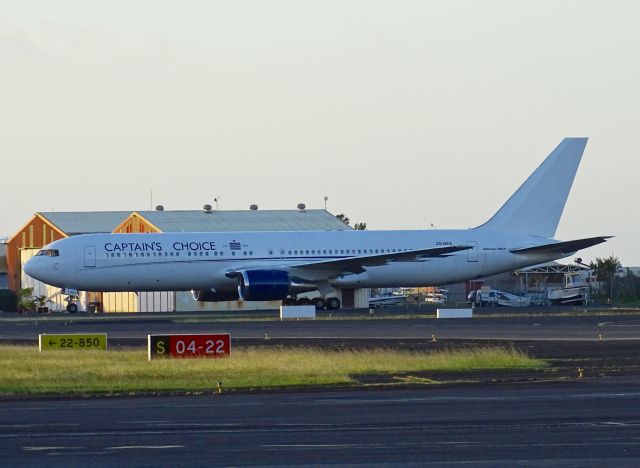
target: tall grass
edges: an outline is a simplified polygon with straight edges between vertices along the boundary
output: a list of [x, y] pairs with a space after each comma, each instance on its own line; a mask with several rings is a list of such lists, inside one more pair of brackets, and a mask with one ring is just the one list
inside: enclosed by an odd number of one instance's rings
[[355, 376], [366, 374], [389, 374], [420, 371], [457, 371], [462, 372], [479, 369], [518, 369], [542, 367], [544, 362], [527, 357], [524, 353], [511, 348], [483, 347], [470, 349], [429, 352], [420, 352], [380, 349], [372, 350], [335, 351], [311, 348], [243, 348], [234, 350], [230, 358], [218, 359], [162, 359], [149, 362], [145, 351], [52, 351], [40, 353], [37, 349], [17, 346], [0, 346], [0, 394], [52, 394], [173, 391], [181, 392], [213, 390], [220, 381], [226, 389], [265, 388], [346, 384], [353, 384]]

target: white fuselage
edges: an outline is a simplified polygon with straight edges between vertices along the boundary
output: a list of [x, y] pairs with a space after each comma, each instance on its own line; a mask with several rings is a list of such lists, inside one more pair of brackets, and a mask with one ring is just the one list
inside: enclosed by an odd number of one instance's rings
[[54, 286], [90, 291], [137, 291], [194, 290], [235, 291], [239, 281], [228, 272], [256, 269], [296, 271], [295, 265], [329, 260], [431, 248], [464, 245], [472, 248], [441, 257], [409, 261], [393, 261], [383, 265], [367, 267], [363, 273], [338, 273], [327, 278], [321, 270], [304, 270], [295, 273], [311, 282], [327, 281], [332, 287], [347, 288], [443, 285], [482, 277], [548, 261], [561, 256], [547, 253], [534, 255], [513, 254], [508, 250], [550, 243], [549, 239], [513, 232], [478, 228], [466, 230], [389, 231], [220, 232], [216, 233], [102, 234], [79, 235], [51, 243], [46, 249], [56, 249], [57, 256], [35, 256], [24, 266], [27, 274]]

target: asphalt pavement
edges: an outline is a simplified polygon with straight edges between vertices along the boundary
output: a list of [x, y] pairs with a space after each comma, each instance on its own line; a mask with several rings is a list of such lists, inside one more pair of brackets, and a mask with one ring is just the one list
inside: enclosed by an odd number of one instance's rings
[[588, 380], [529, 385], [500, 385], [438, 386], [416, 389], [360, 390], [258, 394], [224, 394], [215, 396], [24, 400], [0, 400], [0, 466], [224, 466], [245, 465], [276, 466], [310, 464], [319, 465], [367, 465], [371, 464], [461, 466], [637, 466], [640, 462], [640, 378]]
[[437, 319], [433, 318], [407, 319], [376, 319], [375, 315], [364, 319], [336, 319], [288, 321], [270, 320], [231, 321], [217, 318], [184, 316], [168, 314], [164, 316], [140, 317], [119, 320], [105, 316], [28, 317], [23, 319], [16, 317], [0, 319], [0, 341], [15, 340], [37, 340], [38, 334], [47, 333], [107, 333], [110, 338], [133, 339], [143, 344], [148, 334], [229, 332], [234, 339], [288, 338], [293, 339], [429, 339], [434, 335], [441, 339], [490, 340], [514, 341], [521, 340], [563, 340], [592, 341], [603, 337], [609, 340], [640, 340], [640, 315], [597, 315], [502, 317], [487, 316], [469, 319]]

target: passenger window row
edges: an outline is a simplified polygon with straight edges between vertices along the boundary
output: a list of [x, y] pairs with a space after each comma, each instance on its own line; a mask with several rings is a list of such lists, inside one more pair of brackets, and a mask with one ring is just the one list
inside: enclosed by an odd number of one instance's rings
[[359, 255], [376, 254], [393, 253], [407, 251], [410, 249], [336, 249], [324, 250], [317, 249], [308, 250], [288, 250], [288, 255], [335, 255], [341, 254], [352, 255]]
[[[287, 250], [288, 256], [307, 255], [365, 255], [391, 253], [401, 252], [411, 250], [410, 249], [331, 249], [291, 250]], [[109, 252], [105, 253], [105, 257], [173, 257], [179, 257], [181, 252], [168, 252], [122, 252]], [[187, 257], [193, 257], [224, 256], [223, 252], [213, 251], [196, 251], [187, 253]], [[57, 251], [40, 251], [37, 255], [57, 256]], [[243, 256], [253, 256], [253, 251], [243, 251]], [[269, 255], [274, 255], [274, 249], [269, 249]], [[236, 256], [236, 251], [231, 251], [231, 256]]]

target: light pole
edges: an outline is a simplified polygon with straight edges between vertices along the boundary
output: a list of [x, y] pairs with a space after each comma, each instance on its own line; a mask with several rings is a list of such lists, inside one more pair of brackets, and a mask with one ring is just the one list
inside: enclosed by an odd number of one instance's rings
[[592, 285], [591, 276], [592, 270], [590, 266], [582, 262], [582, 258], [579, 257], [574, 259], [575, 263], [584, 267], [588, 268], [588, 290], [587, 303], [591, 301], [590, 300], [592, 292]]
[[615, 272], [612, 272], [611, 276], [610, 289], [610, 302], [612, 306], [613, 304], [613, 284]]

